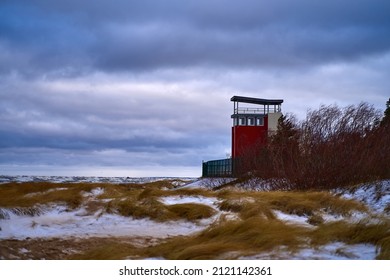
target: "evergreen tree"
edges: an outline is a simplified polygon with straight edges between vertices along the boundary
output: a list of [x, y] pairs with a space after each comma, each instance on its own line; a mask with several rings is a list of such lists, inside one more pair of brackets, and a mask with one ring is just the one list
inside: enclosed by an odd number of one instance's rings
[[280, 144], [285, 143], [289, 141], [295, 141], [298, 133], [298, 130], [295, 118], [293, 115], [283, 115], [279, 118], [278, 122], [277, 133], [273, 136], [272, 141], [275, 144]]
[[390, 97], [389, 99], [386, 103], [386, 109], [384, 113], [384, 117], [383, 117], [381, 122], [381, 126], [385, 126], [390, 125]]

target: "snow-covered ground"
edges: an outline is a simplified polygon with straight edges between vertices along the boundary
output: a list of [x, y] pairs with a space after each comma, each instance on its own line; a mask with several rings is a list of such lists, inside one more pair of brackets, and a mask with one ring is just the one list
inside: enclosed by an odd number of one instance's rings
[[205, 204], [217, 210], [216, 205], [218, 200], [215, 198], [206, 197], [200, 196], [167, 196], [169, 197], [165, 197], [161, 198], [161, 202], [162, 202], [166, 205], [180, 204], [189, 203]]
[[377, 254], [377, 250], [375, 246], [370, 244], [359, 244], [351, 245], [340, 242], [333, 242], [317, 248], [305, 248], [293, 253], [289, 251], [282, 247], [277, 249], [270, 252], [260, 254], [240, 259], [275, 259], [310, 260], [314, 260], [318, 259], [327, 260], [348, 260], [352, 259], [369, 260], [374, 260]]
[[227, 177], [228, 178], [200, 178], [196, 180], [190, 181], [186, 184], [181, 187], [188, 188], [213, 188], [218, 187], [222, 185], [227, 184], [235, 180], [235, 178], [231, 178]]
[[67, 211], [65, 207], [55, 206], [56, 207], [45, 209], [43, 214], [37, 216], [17, 215], [10, 211], [7, 219], [0, 220], [0, 239], [48, 238], [59, 237], [63, 238], [72, 237], [107, 237], [111, 236], [120, 237], [132, 236], [130, 237], [143, 236], [157, 237], [164, 238], [170, 236], [187, 235], [203, 229], [205, 226], [183, 221], [175, 222], [158, 223], [147, 219], [135, 219], [113, 214], [102, 214], [98, 212], [90, 216], [83, 208], [75, 211]]
[[354, 188], [347, 190], [340, 190], [339, 193], [341, 193], [344, 198], [350, 199], [354, 199], [362, 202], [376, 212], [383, 213], [390, 212], [390, 180], [383, 180], [385, 181], [380, 181], [370, 184], [363, 184]]
[[[363, 184], [350, 188], [345, 189], [345, 188], [334, 191], [335, 194], [340, 195], [344, 198], [356, 200], [363, 203], [376, 213], [386, 214], [390, 214], [390, 180], [384, 180], [368, 184]], [[203, 178], [191, 181], [181, 187], [185, 188], [214, 188], [224, 184], [227, 184], [234, 181], [234, 178]], [[234, 186], [245, 189], [262, 191], [270, 189], [269, 182], [258, 179], [253, 179], [242, 183], [232, 184]]]
[[[187, 203], [203, 204], [211, 207], [217, 212], [213, 217], [195, 222], [190, 222], [185, 220], [165, 222], [158, 222], [147, 219], [135, 219], [117, 214], [107, 213], [100, 209], [92, 213], [83, 206], [74, 210], [69, 210], [66, 206], [55, 204], [38, 206], [36, 214], [24, 213], [14, 209], [0, 208], [0, 240], [13, 239], [22, 240], [28, 238], [60, 238], [119, 237], [141, 237], [146, 236], [156, 238], [163, 238], [182, 235], [189, 235], [200, 231], [206, 228], [220, 217], [224, 213], [218, 209], [219, 200], [215, 197], [193, 196], [180, 196], [175, 195], [161, 197], [160, 201], [167, 205]], [[317, 248], [303, 248], [292, 254], [282, 248], [250, 257], [250, 259], [265, 259], [269, 258], [284, 259], [375, 259], [377, 254], [376, 247], [370, 244], [362, 244], [348, 245], [341, 242], [333, 242]], [[384, 181], [373, 184], [359, 186], [347, 191], [337, 191], [336, 194], [348, 199], [353, 199], [363, 202], [374, 212], [388, 217], [390, 206], [390, 181]], [[24, 182], [30, 181], [71, 182], [108, 182], [112, 183], [135, 182], [151, 182], [162, 178], [109, 178], [87, 177], [34, 177], [20, 176], [16, 177], [0, 176], [0, 182], [4, 183], [8, 181]], [[280, 211], [274, 211], [276, 218], [288, 224], [294, 224], [307, 227], [315, 227], [307, 222], [307, 217], [287, 214]], [[201, 187], [217, 183], [204, 180], [197, 181], [193, 178], [180, 178], [180, 182], [187, 187]], [[84, 194], [86, 201], [94, 200], [105, 191], [101, 188], [96, 188]], [[329, 214], [324, 214], [323, 218], [325, 222], [340, 220], [344, 217], [333, 216]], [[349, 219], [357, 221], [366, 217], [366, 213], [354, 213]], [[219, 183], [226, 183], [230, 181], [220, 179]], [[230, 215], [230, 218], [235, 219], [237, 215]]]
[[[194, 233], [203, 229], [211, 223], [214, 219], [208, 219], [201, 223], [193, 223], [186, 221], [176, 221], [160, 223], [147, 219], [134, 219], [130, 217], [126, 217], [116, 214], [111, 214], [103, 213], [102, 209], [90, 214], [84, 206], [76, 210], [70, 211], [65, 206], [57, 205], [39, 207], [35, 215], [26, 215], [15, 209], [0, 208], [0, 239], [50, 238], [55, 237], [106, 237], [110, 236], [121, 237], [132, 236], [130, 237], [145, 236], [163, 238], [171, 236], [186, 235]], [[217, 199], [198, 196], [169, 196], [161, 199], [162, 202], [167, 205], [187, 203], [195, 203], [207, 205], [217, 210], [216, 203]], [[102, 188], [96, 188], [88, 192], [84, 192], [85, 201], [97, 200], [97, 197], [105, 192]], [[48, 191], [58, 190], [57, 188]]]
[[295, 224], [303, 226], [311, 227], [311, 226], [307, 221], [307, 217], [303, 216], [300, 216], [292, 214], [287, 214], [283, 212], [279, 211], [274, 211], [274, 213], [277, 219], [278, 219], [285, 222], [286, 223]]

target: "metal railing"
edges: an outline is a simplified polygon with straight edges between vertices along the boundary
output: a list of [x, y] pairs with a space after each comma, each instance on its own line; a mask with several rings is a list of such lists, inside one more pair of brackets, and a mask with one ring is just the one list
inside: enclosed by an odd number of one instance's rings
[[240, 109], [236, 109], [234, 113], [237, 114], [265, 114], [266, 112], [266, 110], [262, 108], [238, 108]]
[[234, 114], [266, 114], [270, 113], [281, 112], [281, 107], [276, 105], [273, 105], [269, 106], [264, 106], [260, 108], [241, 107], [236, 107], [234, 110]]

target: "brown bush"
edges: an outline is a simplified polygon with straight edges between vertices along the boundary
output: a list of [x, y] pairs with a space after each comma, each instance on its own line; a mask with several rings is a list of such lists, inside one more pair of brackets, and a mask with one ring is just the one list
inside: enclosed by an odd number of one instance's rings
[[310, 110], [305, 120], [299, 123], [292, 115], [286, 115], [280, 119], [277, 133], [269, 137], [267, 145], [263, 145], [254, 150], [248, 152], [239, 162], [241, 169], [239, 173], [270, 180], [273, 189], [327, 189], [380, 179], [390, 178], [390, 129], [390, 125], [380, 120], [380, 114], [373, 106], [366, 103], [360, 103], [359, 105], [342, 108], [335, 105], [322, 106], [317, 110]]

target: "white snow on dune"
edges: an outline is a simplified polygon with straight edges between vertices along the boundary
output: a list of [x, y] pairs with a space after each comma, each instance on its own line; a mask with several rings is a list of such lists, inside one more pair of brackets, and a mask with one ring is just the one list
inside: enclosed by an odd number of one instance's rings
[[362, 202], [376, 212], [383, 213], [390, 212], [390, 180], [384, 180], [386, 181], [381, 181], [369, 184], [364, 184], [353, 189], [345, 191], [341, 191], [343, 197], [347, 199], [353, 199]]
[[273, 211], [276, 216], [276, 218], [287, 223], [294, 224], [311, 227], [311, 226], [307, 221], [307, 217], [303, 216], [294, 215], [290, 214], [287, 214], [281, 211], [275, 210]]
[[217, 198], [208, 197], [200, 196], [167, 196], [169, 197], [164, 197], [160, 199], [160, 201], [167, 205], [190, 203], [192, 203], [203, 204], [211, 207], [216, 208], [216, 204], [218, 200]]
[[193, 180], [193, 181], [183, 185], [183, 186], [180, 187], [187, 188], [213, 188], [218, 187], [222, 185], [227, 184], [235, 180], [235, 178], [199, 178], [201, 179]]
[[340, 242], [333, 242], [316, 248], [306, 248], [299, 250], [295, 252], [292, 252], [283, 247], [283, 246], [269, 252], [258, 254], [253, 256], [249, 256], [241, 259], [273, 259], [296, 260], [349, 260], [353, 259], [358, 260], [374, 260], [377, 254], [377, 250], [375, 246], [370, 244], [360, 244], [348, 245], [344, 243]]
[[104, 193], [104, 189], [102, 188], [95, 188], [93, 189], [89, 192], [83, 192], [83, 196], [87, 198], [96, 198], [98, 196], [103, 194]]
[[135, 219], [112, 214], [104, 214], [96, 213], [93, 215], [86, 215], [85, 209], [80, 209], [76, 211], [67, 211], [63, 208], [58, 206], [54, 208], [46, 211], [41, 215], [32, 217], [30, 216], [10, 214], [8, 219], [0, 219], [0, 239], [48, 238], [55, 237], [101, 237], [114, 236], [118, 237], [127, 236], [140, 236], [163, 237], [191, 234], [203, 229], [204, 227], [193, 223], [182, 221], [159, 223], [146, 219]]

